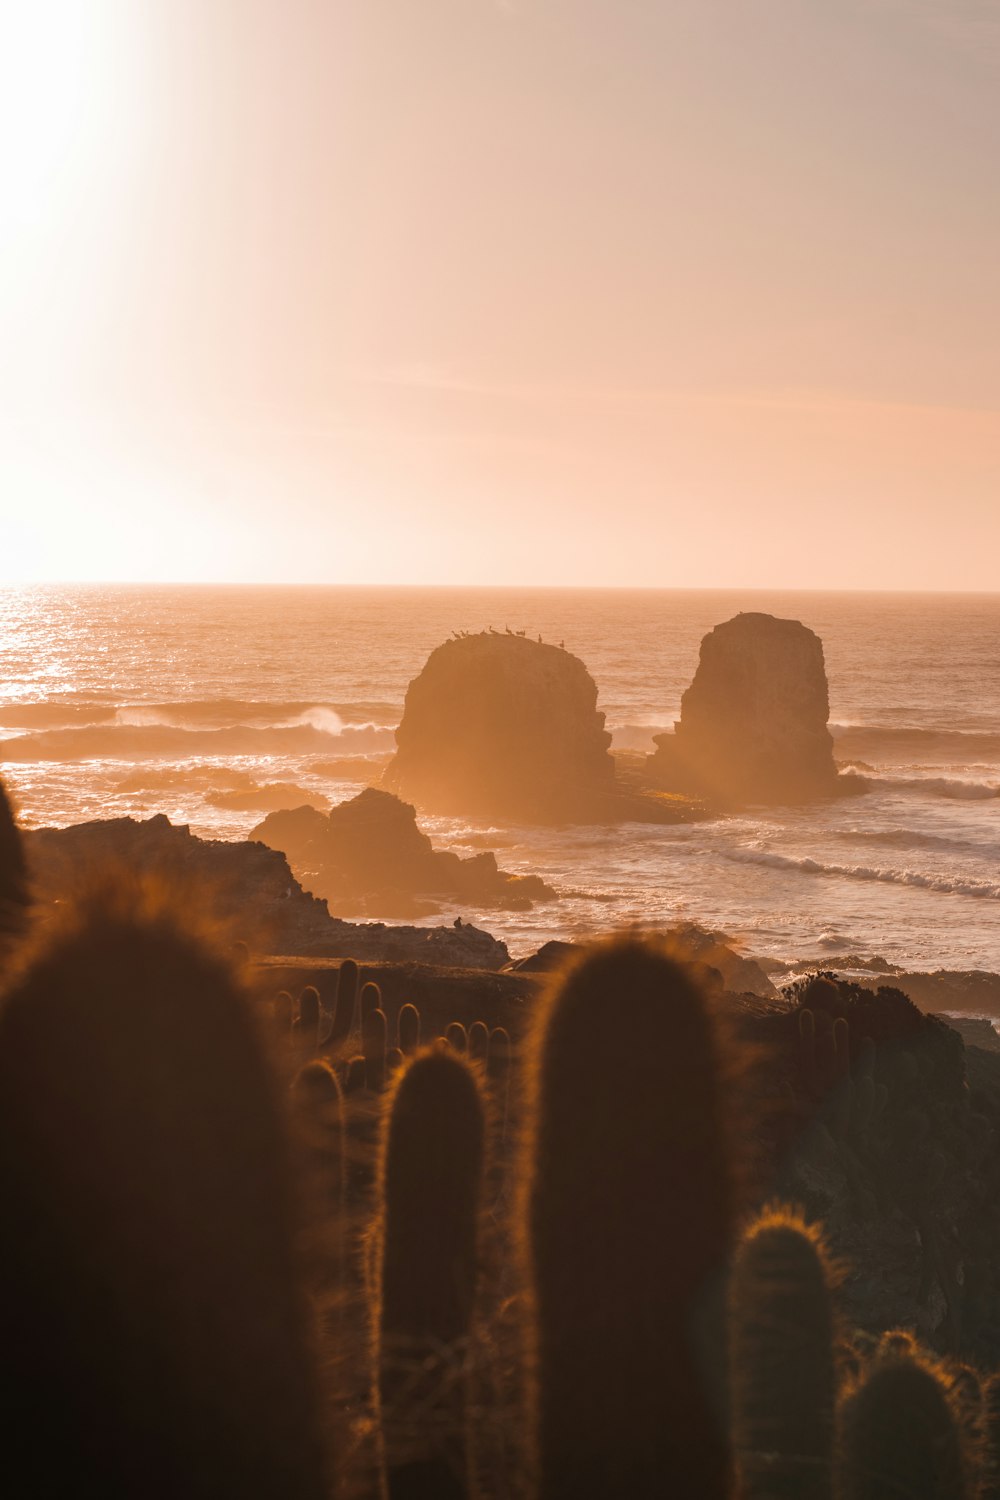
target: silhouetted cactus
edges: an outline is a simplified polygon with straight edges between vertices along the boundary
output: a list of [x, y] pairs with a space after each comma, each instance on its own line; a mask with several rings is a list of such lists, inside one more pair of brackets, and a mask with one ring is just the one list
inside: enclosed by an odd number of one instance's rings
[[388, 1032], [386, 1015], [379, 1007], [366, 1012], [364, 1023], [363, 1040], [365, 1067], [365, 1086], [370, 1092], [379, 1093], [385, 1088], [387, 1069], [387, 1040]]
[[749, 1229], [736, 1254], [730, 1288], [730, 1362], [733, 1396], [734, 1439], [741, 1478], [741, 1495], [766, 1500], [822, 1500], [830, 1495], [836, 1397], [835, 1330], [831, 1296], [832, 1274], [818, 1234], [788, 1209], [769, 1210]]
[[327, 1053], [335, 1055], [341, 1051], [350, 1036], [354, 1026], [359, 980], [359, 967], [355, 960], [349, 958], [342, 961], [339, 968], [332, 1026], [326, 1045]]
[[458, 1054], [465, 1055], [468, 1050], [468, 1036], [465, 1028], [462, 1023], [455, 1021], [446, 1026], [446, 1039], [450, 1047]]
[[474, 1072], [450, 1050], [429, 1049], [408, 1062], [396, 1082], [385, 1117], [380, 1163], [377, 1333], [380, 1403], [390, 1497], [446, 1497], [466, 1494], [468, 1461], [465, 1413], [469, 1372], [469, 1346], [479, 1265], [478, 1234], [484, 1163], [484, 1109]]
[[358, 1054], [347, 1060], [344, 1073], [344, 1094], [352, 1095], [366, 1089], [366, 1060], [364, 1054]]
[[0, 946], [22, 932], [25, 924], [29, 903], [27, 868], [22, 841], [5, 787], [0, 780]]
[[416, 1006], [410, 1003], [405, 1003], [400, 1009], [397, 1020], [397, 1039], [400, 1050], [407, 1056], [411, 1056], [420, 1048], [421, 1024], [420, 1013]]
[[489, 1041], [489, 1030], [483, 1021], [475, 1021], [469, 1029], [468, 1034], [468, 1056], [472, 1061], [485, 1063], [488, 1051]]
[[965, 1447], [963, 1430], [944, 1378], [924, 1359], [904, 1355], [877, 1359], [841, 1408], [841, 1454], [839, 1494], [850, 1500], [963, 1500], [972, 1493], [971, 1466]]
[[1000, 1500], [1000, 1375], [994, 1374], [986, 1383], [984, 1390], [984, 1449], [982, 1471], [981, 1500]]
[[294, 1009], [292, 997], [288, 991], [280, 990], [274, 997], [272, 1004], [272, 1018], [275, 1036], [278, 1040], [287, 1044], [291, 1038]]
[[359, 1000], [360, 1024], [363, 1037], [368, 1016], [375, 1010], [381, 1008], [381, 992], [376, 982], [368, 981], [361, 988]]
[[509, 1035], [505, 1028], [497, 1027], [490, 1033], [487, 1056], [487, 1072], [490, 1094], [494, 1104], [496, 1122], [495, 1126], [501, 1145], [506, 1142], [509, 1114], [511, 1062], [511, 1044]]
[[723, 1116], [720, 1041], [705, 995], [687, 970], [654, 945], [622, 938], [590, 949], [553, 985], [533, 1041], [526, 1141], [524, 1226], [533, 1312], [530, 1409], [540, 1494], [546, 1500], [591, 1497], [725, 1496], [730, 1478], [729, 1438], [719, 1409], [726, 1377], [720, 1301], [724, 1269], [733, 1240], [735, 1215], [732, 1152]]
[[172, 913], [121, 889], [94, 892], [89, 909], [47, 931], [46, 944], [9, 990], [0, 1018], [0, 1195], [9, 1232], [0, 1237], [0, 1349], [16, 1380], [4, 1382], [4, 1465], [20, 1496], [191, 1497], [322, 1497], [325, 1491], [313, 1371], [294, 1271], [290, 1162], [281, 1109], [249, 1008], [228, 964], [194, 937]]
[[315, 1058], [300, 1070], [293, 1083], [291, 1092], [303, 1210], [301, 1215], [306, 1235], [305, 1257], [311, 1283], [316, 1289], [339, 1285], [343, 1272], [343, 1216], [345, 1192], [345, 1150], [342, 1094], [336, 1076], [326, 1062]]
[[300, 994], [298, 1004], [298, 1017], [293, 1028], [293, 1038], [296, 1045], [304, 1055], [315, 1052], [319, 1042], [320, 998], [317, 988], [308, 984]]
[[386, 1055], [386, 1063], [387, 1079], [393, 1078], [397, 1072], [401, 1069], [405, 1061], [405, 1055], [400, 1047], [394, 1047], [389, 1049]]

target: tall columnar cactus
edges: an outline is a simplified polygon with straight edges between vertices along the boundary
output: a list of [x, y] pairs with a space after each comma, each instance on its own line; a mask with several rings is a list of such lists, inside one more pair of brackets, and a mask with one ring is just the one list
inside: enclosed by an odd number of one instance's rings
[[470, 1060], [485, 1063], [489, 1045], [489, 1030], [483, 1021], [477, 1021], [469, 1028], [468, 1037], [468, 1053]]
[[272, 1003], [272, 1017], [274, 1033], [277, 1040], [288, 1045], [292, 1032], [294, 1007], [291, 994], [285, 990], [280, 990], [274, 997]]
[[652, 944], [621, 938], [590, 949], [555, 982], [542, 1009], [532, 1049], [525, 1157], [523, 1223], [532, 1316], [531, 1411], [538, 1490], [543, 1499], [628, 1496], [633, 1500], [676, 1494], [721, 1497], [728, 1493], [731, 1461], [724, 1417], [725, 1350], [720, 1327], [723, 1274], [735, 1234], [734, 1168], [724, 1115], [721, 1040], [705, 995], [690, 971]]
[[338, 1287], [344, 1268], [344, 1241], [345, 1159], [343, 1097], [336, 1076], [327, 1063], [315, 1058], [301, 1069], [294, 1080], [291, 1092], [302, 1204], [300, 1217], [305, 1231], [307, 1267], [312, 1285], [317, 1288]]
[[397, 1040], [399, 1048], [405, 1056], [413, 1056], [420, 1046], [421, 1026], [420, 1011], [411, 1003], [406, 1003], [400, 1009], [397, 1020]]
[[365, 1065], [365, 1087], [369, 1092], [380, 1093], [385, 1087], [387, 1072], [387, 1043], [388, 1033], [387, 1020], [384, 1012], [376, 1007], [367, 1012], [364, 1019], [363, 1042]]
[[489, 1083], [489, 1091], [494, 1104], [496, 1123], [495, 1127], [501, 1144], [506, 1142], [508, 1127], [511, 1078], [511, 1043], [509, 1034], [505, 1028], [497, 1027], [490, 1033], [487, 1056], [487, 1072]]
[[852, 1395], [842, 1404], [840, 1481], [838, 1493], [845, 1500], [900, 1500], [963, 1500], [973, 1494], [974, 1457], [967, 1452], [966, 1437], [945, 1376], [922, 1358], [906, 1355], [877, 1359]]
[[741, 1478], [741, 1494], [748, 1500], [824, 1500], [830, 1496], [836, 1390], [831, 1269], [818, 1234], [793, 1212], [780, 1208], [765, 1212], [749, 1229], [736, 1254], [730, 1285], [730, 1356], [734, 1439]]
[[[47, 928], [41, 948], [10, 988], [0, 1018], [0, 1195], [8, 1232], [0, 1237], [0, 1349], [16, 1380], [5, 1383], [4, 1463], [22, 1495], [173, 1496], [323, 1497], [324, 1493], [315, 1380], [294, 1268], [292, 1178], [282, 1110], [248, 1003], [229, 966], [172, 914], [126, 890], [95, 890], [88, 909]], [[51, 1440], [52, 1411], [58, 1411], [58, 1442]]]
[[27, 869], [22, 841], [4, 785], [0, 780], [0, 946], [22, 932], [25, 923], [29, 901]]
[[379, 986], [374, 982], [368, 981], [361, 988], [359, 1000], [360, 1024], [363, 1037], [369, 1015], [375, 1010], [381, 1008], [381, 992]]
[[380, 1161], [376, 1331], [381, 1416], [389, 1495], [394, 1500], [465, 1495], [469, 1468], [467, 1417], [470, 1342], [480, 1258], [478, 1244], [484, 1162], [484, 1110], [475, 1073], [450, 1050], [429, 1049], [409, 1061], [397, 1079], [385, 1113]]
[[1000, 1374], [994, 1374], [986, 1383], [984, 1390], [984, 1447], [982, 1471], [981, 1500], [1000, 1500]]
[[331, 1055], [336, 1056], [341, 1053], [353, 1030], [357, 1003], [359, 980], [359, 967], [355, 960], [348, 958], [341, 962], [338, 973], [332, 1028], [326, 1044], [326, 1051]]
[[468, 1050], [468, 1036], [464, 1025], [458, 1021], [454, 1021], [446, 1027], [446, 1040], [453, 1050], [460, 1055], [465, 1055]]
[[300, 993], [298, 1004], [298, 1018], [294, 1026], [294, 1034], [296, 1043], [301, 1052], [306, 1055], [314, 1053], [318, 1047], [320, 1014], [320, 997], [317, 989], [311, 985], [306, 985]]

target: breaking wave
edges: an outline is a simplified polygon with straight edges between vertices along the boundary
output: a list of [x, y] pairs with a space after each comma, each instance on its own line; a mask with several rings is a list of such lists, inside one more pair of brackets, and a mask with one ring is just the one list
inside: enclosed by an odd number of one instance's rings
[[967, 856], [975, 856], [1000, 860], [1000, 845], [985, 843], [933, 834], [905, 828], [866, 829], [861, 828], [831, 830], [831, 835], [841, 841], [856, 844], [871, 844], [900, 849], [934, 849]]
[[848, 762], [841, 765], [844, 770], [857, 770], [864, 780], [879, 788], [895, 789], [956, 800], [985, 800], [1000, 797], [1000, 782], [983, 782], [952, 777], [930, 776], [903, 777], [873, 773], [869, 767], [855, 767]]
[[756, 864], [779, 870], [795, 871], [807, 874], [826, 875], [868, 882], [875, 882], [914, 887], [940, 893], [960, 895], [983, 899], [1000, 900], [1000, 884], [963, 878], [929, 874], [918, 871], [889, 869], [862, 865], [845, 865], [824, 863], [809, 857], [793, 857], [767, 851], [743, 850], [725, 851], [724, 857], [732, 862]]
[[182, 760], [206, 757], [356, 754], [371, 754], [395, 749], [394, 730], [381, 724], [344, 724], [334, 710], [310, 708], [285, 726], [257, 726], [241, 724], [198, 730], [159, 723], [102, 725], [41, 731], [0, 741], [0, 761], [17, 762], [109, 759], [127, 761], [158, 759]]

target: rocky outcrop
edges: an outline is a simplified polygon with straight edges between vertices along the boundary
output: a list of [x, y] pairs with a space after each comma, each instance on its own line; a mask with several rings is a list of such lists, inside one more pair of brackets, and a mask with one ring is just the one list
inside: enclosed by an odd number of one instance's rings
[[385, 790], [369, 788], [337, 806], [326, 816], [308, 807], [270, 814], [248, 837], [283, 852], [296, 873], [313, 892], [324, 897], [339, 915], [421, 916], [439, 910], [439, 898], [446, 897], [451, 904], [468, 904], [507, 910], [529, 910], [534, 901], [555, 900], [555, 892], [536, 876], [516, 876], [500, 871], [492, 851], [464, 858], [450, 852], [434, 850], [430, 838], [417, 827], [415, 809]]
[[[732, 945], [732, 940], [725, 934], [705, 929], [693, 923], [681, 923], [664, 930], [659, 934], [686, 959], [714, 971], [718, 982], [729, 993], [776, 998], [779, 992], [755, 959], [741, 955]], [[546, 974], [560, 967], [571, 957], [583, 949], [581, 944], [552, 939], [526, 958], [512, 962], [506, 966], [508, 972]]]
[[781, 803], [805, 801], [847, 789], [839, 782], [833, 756], [833, 740], [827, 727], [829, 703], [822, 644], [818, 636], [799, 621], [779, 619], [764, 613], [741, 613], [704, 636], [695, 678], [682, 697], [681, 716], [673, 734], [656, 736], [657, 752], [648, 761], [648, 774], [657, 784], [676, 790], [704, 794], [726, 803], [762, 802]]
[[384, 785], [419, 806], [454, 815], [476, 815], [534, 822], [585, 821], [600, 817], [614, 789], [614, 769], [603, 714], [597, 710], [597, 688], [582, 661], [563, 649], [516, 635], [489, 632], [455, 638], [437, 648], [407, 690], [402, 720], [396, 732], [398, 751], [384, 774]]
[[91, 822], [67, 828], [27, 831], [23, 837], [33, 885], [42, 906], [68, 899], [113, 868], [132, 878], [145, 875], [183, 892], [202, 914], [214, 917], [230, 940], [243, 940], [253, 953], [273, 953], [423, 962], [495, 970], [508, 961], [506, 945], [472, 925], [425, 928], [342, 921], [330, 916], [326, 902], [307, 892], [293, 876], [284, 854], [259, 843], [203, 840], [161, 815], [143, 821], [127, 818]]

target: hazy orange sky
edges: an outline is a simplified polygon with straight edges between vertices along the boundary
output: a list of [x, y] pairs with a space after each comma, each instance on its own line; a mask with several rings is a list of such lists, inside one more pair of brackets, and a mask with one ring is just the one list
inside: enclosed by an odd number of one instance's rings
[[10, 0], [0, 10], [0, 578], [572, 583], [996, 589], [1000, 581], [1000, 6], [989, 0]]

